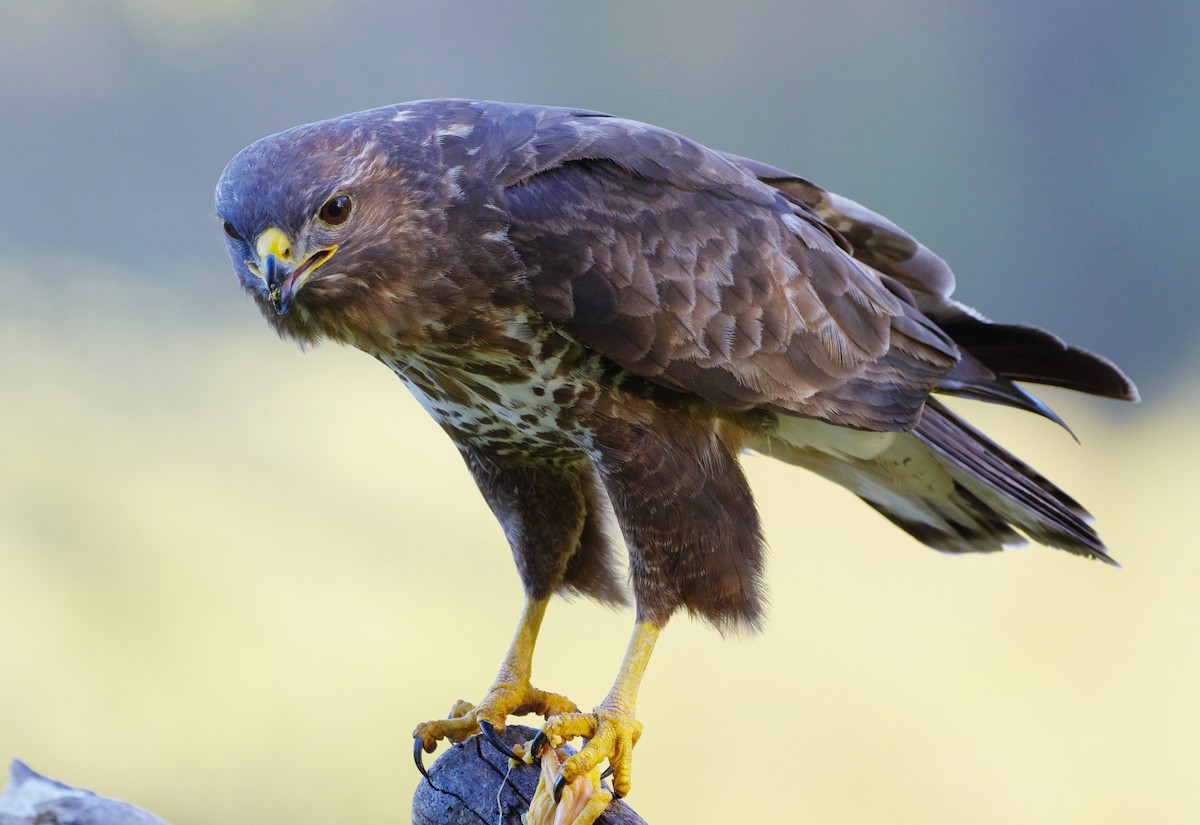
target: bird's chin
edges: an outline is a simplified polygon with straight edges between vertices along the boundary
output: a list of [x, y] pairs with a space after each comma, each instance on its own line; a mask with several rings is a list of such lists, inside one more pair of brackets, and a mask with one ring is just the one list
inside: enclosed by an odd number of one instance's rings
[[325, 336], [314, 322], [310, 307], [303, 304], [293, 304], [285, 314], [279, 314], [267, 298], [261, 298], [257, 302], [264, 318], [281, 338], [294, 341], [304, 346], [316, 343]]

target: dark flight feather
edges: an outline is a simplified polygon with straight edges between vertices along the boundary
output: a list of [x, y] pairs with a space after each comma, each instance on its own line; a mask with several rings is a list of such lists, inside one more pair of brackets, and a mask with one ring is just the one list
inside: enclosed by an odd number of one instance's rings
[[964, 312], [941, 312], [934, 310], [928, 315], [961, 346], [996, 373], [1009, 379], [1060, 387], [1103, 397], [1127, 401], [1139, 401], [1137, 388], [1114, 364], [1098, 354], [1070, 345], [1051, 333], [1033, 326], [993, 323], [975, 314]]
[[1137, 387], [1113, 364], [1102, 356], [1067, 344], [1053, 334], [1033, 326], [996, 323], [949, 298], [955, 286], [955, 277], [943, 260], [888, 219], [848, 199], [829, 192], [808, 181], [760, 162], [726, 155], [765, 182], [807, 206], [847, 240], [856, 259], [903, 284], [914, 295], [914, 303], [964, 350], [993, 373], [990, 377], [973, 367], [972, 378], [964, 380], [964, 371], [942, 383], [938, 391], [1012, 406], [1039, 414], [1066, 426], [1047, 406], [1011, 382], [1018, 380], [1060, 387], [1119, 400], [1138, 401]]

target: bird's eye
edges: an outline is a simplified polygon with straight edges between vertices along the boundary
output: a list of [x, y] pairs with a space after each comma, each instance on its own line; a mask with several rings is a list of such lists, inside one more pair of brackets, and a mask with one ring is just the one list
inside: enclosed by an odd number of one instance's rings
[[318, 213], [318, 218], [324, 223], [335, 226], [343, 224], [349, 219], [352, 209], [351, 199], [345, 195], [338, 195], [325, 202]]
[[237, 242], [244, 242], [243, 238], [229, 221], [223, 221], [223, 228], [226, 235], [233, 240]]

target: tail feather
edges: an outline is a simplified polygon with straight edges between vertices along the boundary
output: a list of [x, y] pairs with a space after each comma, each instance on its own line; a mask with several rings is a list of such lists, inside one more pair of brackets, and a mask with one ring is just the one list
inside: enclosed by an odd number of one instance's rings
[[[937, 505], [930, 498], [909, 496], [912, 500], [904, 502], [904, 507], [897, 507], [897, 492], [874, 499], [865, 495], [859, 495], [862, 500], [894, 524], [922, 543], [941, 552], [956, 553], [992, 552], [1027, 545], [1029, 540], [1016, 531], [999, 515], [961, 485], [955, 485], [952, 493]], [[911, 515], [915, 505], [925, 508], [926, 512], [915, 518]]]
[[950, 411], [936, 399], [930, 399], [914, 435], [936, 453], [953, 478], [1021, 531], [1038, 542], [1079, 554], [1113, 563], [1101, 539], [1091, 525], [1092, 517], [1078, 502], [1039, 473]]
[[755, 449], [814, 472], [849, 489], [884, 516], [923, 543], [946, 553], [989, 552], [1027, 544], [1027, 539], [1114, 564], [1090, 522], [1091, 517], [1078, 502], [1019, 459], [965, 422], [936, 400], [931, 398], [915, 431], [881, 433], [857, 431], [809, 419], [780, 416], [776, 430]]
[[[914, 431], [892, 433], [857, 432], [811, 420], [780, 416], [777, 429], [757, 446], [772, 455], [814, 471], [852, 490], [878, 511], [928, 545], [951, 552], [987, 551], [1022, 543], [1021, 534], [1050, 545], [1111, 562], [1083, 507], [1024, 463], [930, 398]], [[912, 304], [955, 342], [961, 359], [942, 376], [936, 392], [996, 403], [1032, 412], [1066, 426], [1052, 410], [1015, 382], [1020, 381], [1060, 387], [1119, 400], [1138, 401], [1137, 387], [1112, 362], [1033, 326], [997, 324], [951, 298], [956, 278], [943, 260], [887, 218], [781, 169], [728, 154], [726, 159], [749, 172], [825, 223], [857, 261], [879, 273], [885, 285], [904, 302]]]

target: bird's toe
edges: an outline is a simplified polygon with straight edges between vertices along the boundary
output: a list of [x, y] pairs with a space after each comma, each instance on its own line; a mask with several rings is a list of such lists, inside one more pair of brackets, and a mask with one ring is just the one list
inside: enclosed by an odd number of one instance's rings
[[[632, 751], [642, 732], [642, 726], [628, 709], [601, 704], [593, 713], [570, 713], [552, 717], [534, 741], [533, 751], [538, 754], [548, 746], [553, 748], [575, 737], [581, 737], [588, 740], [579, 752], [571, 756], [563, 763], [559, 779], [555, 786], [556, 796], [578, 778], [594, 773], [599, 777], [598, 767], [607, 760], [609, 764], [606, 774], [611, 772], [614, 793], [618, 798], [627, 795], [631, 788]], [[542, 739], [541, 750], [537, 747]]]

